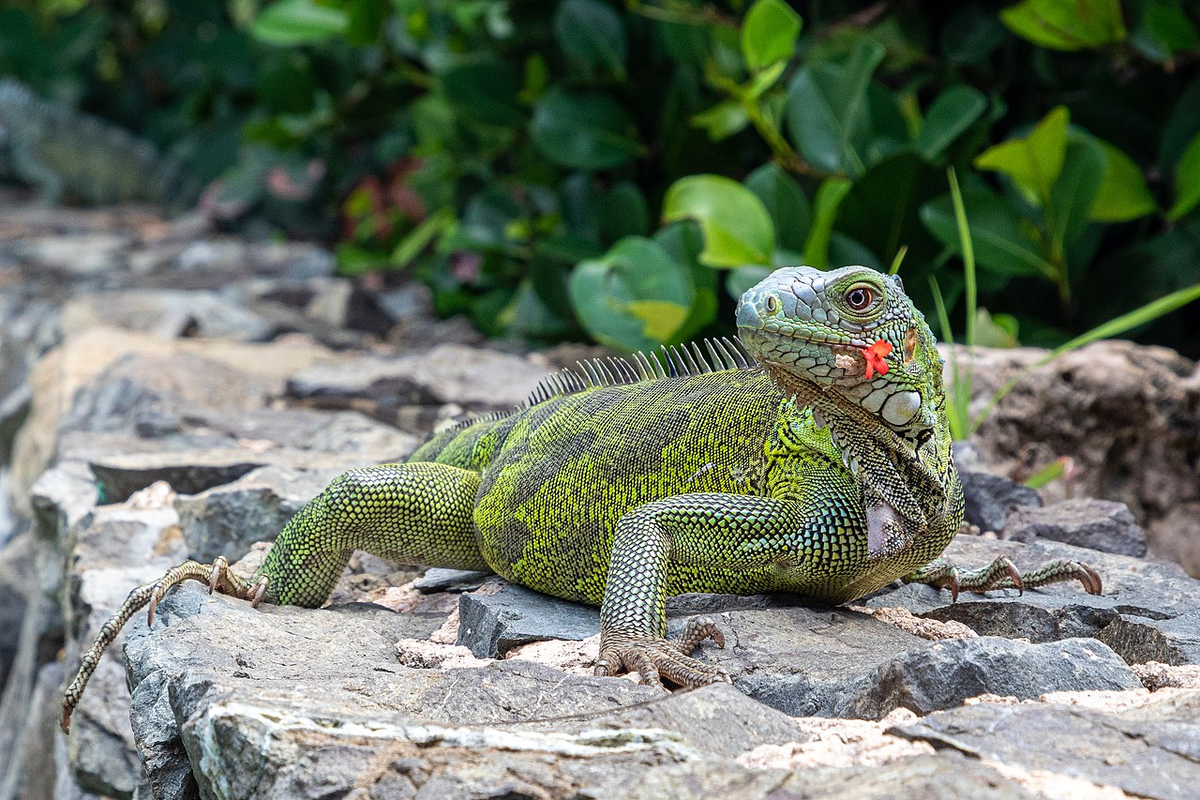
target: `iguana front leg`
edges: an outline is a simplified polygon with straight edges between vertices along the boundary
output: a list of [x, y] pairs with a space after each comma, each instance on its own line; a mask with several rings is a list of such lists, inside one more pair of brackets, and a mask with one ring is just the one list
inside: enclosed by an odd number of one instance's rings
[[159, 581], [134, 589], [114, 616], [103, 625], [93, 644], [83, 655], [78, 673], [63, 698], [62, 729], [68, 732], [71, 715], [103, 653], [132, 614], [149, 605], [149, 622], [160, 599], [174, 586], [191, 579], [207, 583], [212, 591], [258, 602], [315, 607], [326, 601], [355, 549], [406, 563], [479, 570], [489, 569], [477, 546], [472, 519], [473, 505], [481, 478], [476, 472], [436, 463], [405, 463], [350, 470], [339, 477], [298, 512], [283, 529], [250, 583], [228, 572], [221, 557], [212, 567], [191, 560], [168, 571]]
[[764, 570], [794, 566], [786, 562], [803, 524], [800, 506], [796, 503], [763, 497], [713, 493], [698, 493], [670, 497], [642, 505], [622, 517], [616, 529], [601, 614], [601, 649], [596, 674], [615, 675], [623, 671], [637, 671], [646, 683], [660, 685], [660, 675], [679, 685], [691, 687], [729, 679], [725, 670], [690, 657], [691, 650], [707, 637], [724, 646], [724, 637], [714, 623], [704, 617], [691, 620], [682, 637], [674, 643], [665, 639], [665, 609], [668, 575], [671, 564], [720, 570]]
[[1010, 559], [1006, 556], [1000, 556], [988, 566], [974, 569], [960, 567], [945, 559], [938, 559], [902, 579], [907, 583], [918, 583], [951, 590], [952, 600], [957, 600], [960, 590], [980, 593], [997, 589], [1016, 588], [1022, 591], [1026, 588], [1034, 588], [1058, 582], [1079, 580], [1088, 594], [1098, 595], [1102, 593], [1102, 581], [1095, 569], [1083, 562], [1072, 560], [1056, 560], [1048, 562], [1022, 575]]

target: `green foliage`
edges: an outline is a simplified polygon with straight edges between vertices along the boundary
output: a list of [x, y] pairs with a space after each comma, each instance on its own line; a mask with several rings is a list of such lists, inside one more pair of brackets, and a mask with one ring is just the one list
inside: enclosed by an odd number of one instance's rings
[[[286, 234], [321, 238], [335, 245], [344, 274], [396, 269], [430, 284], [440, 313], [467, 313], [487, 334], [547, 341], [588, 336], [623, 350], [677, 341], [726, 322], [737, 295], [777, 265], [857, 263], [898, 268], [919, 306], [933, 314], [940, 286], [945, 318], [983, 343], [1057, 345], [1155, 301], [1189, 296], [1200, 254], [1200, 10], [1182, 0], [1025, 0], [1004, 6], [972, 0], [931, 11], [923, 4], [788, 3], [783, 0], [567, 0], [527, 4], [504, 0], [228, 0], [224, 3], [16, 0], [0, 10], [0, 73], [14, 73], [44, 95], [114, 119], [177, 154], [209, 188], [205, 202], [228, 219], [249, 213]], [[1195, 306], [1167, 318], [1136, 316], [1130, 331], [1200, 357]], [[945, 177], [950, 166], [957, 174], [959, 209]]]

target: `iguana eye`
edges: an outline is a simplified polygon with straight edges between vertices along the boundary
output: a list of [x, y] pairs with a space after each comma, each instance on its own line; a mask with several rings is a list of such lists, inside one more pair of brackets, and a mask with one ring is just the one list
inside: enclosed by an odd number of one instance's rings
[[855, 311], [862, 311], [868, 308], [872, 303], [874, 299], [874, 291], [868, 286], [860, 286], [853, 287], [846, 293], [845, 298], [846, 302], [851, 309]]
[[780, 302], [777, 296], [773, 295], [768, 295], [765, 299], [765, 307], [767, 312], [773, 314], [779, 311], [780, 306]]

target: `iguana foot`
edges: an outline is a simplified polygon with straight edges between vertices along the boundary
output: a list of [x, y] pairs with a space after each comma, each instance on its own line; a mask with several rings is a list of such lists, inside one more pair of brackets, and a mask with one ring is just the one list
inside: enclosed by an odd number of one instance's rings
[[190, 560], [170, 569], [157, 581], [134, 589], [114, 615], [101, 628], [94, 642], [81, 656], [78, 673], [63, 695], [60, 726], [65, 733], [69, 733], [71, 714], [82, 697], [85, 687], [98, 666], [103, 653], [115, 639], [127, 620], [143, 607], [148, 607], [147, 618], [148, 626], [153, 624], [158, 604], [171, 588], [188, 580], [194, 580], [208, 585], [210, 591], [251, 600], [256, 607], [261, 601], [266, 592], [266, 577], [260, 578], [257, 584], [252, 585], [230, 572], [225, 557], [218, 557], [211, 566]]
[[690, 618], [681, 638], [674, 642], [655, 636], [609, 632], [603, 633], [600, 656], [595, 671], [597, 675], [614, 676], [626, 671], [637, 671], [646, 685], [661, 686], [663, 677], [680, 686], [692, 688], [716, 682], [731, 682], [727, 670], [689, 657], [699, 643], [710, 638], [723, 648], [726, 638], [713, 621], [706, 617]]
[[996, 589], [1015, 588], [1021, 591], [1063, 581], [1079, 580], [1088, 594], [1098, 595], [1102, 593], [1102, 582], [1098, 573], [1089, 565], [1081, 561], [1059, 560], [1048, 562], [1022, 575], [1008, 556], [1000, 556], [988, 566], [976, 569], [963, 568], [943, 559], [936, 560], [904, 578], [905, 583], [920, 583], [951, 590], [952, 602], [956, 601], [960, 590], [980, 593]]

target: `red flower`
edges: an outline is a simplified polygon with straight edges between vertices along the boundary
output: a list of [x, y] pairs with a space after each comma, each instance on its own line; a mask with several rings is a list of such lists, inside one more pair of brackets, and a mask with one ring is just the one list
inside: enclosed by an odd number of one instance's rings
[[890, 368], [884, 359], [893, 351], [893, 345], [883, 339], [879, 339], [862, 351], [866, 363], [865, 370], [865, 379], [870, 380], [875, 373], [886, 375]]

